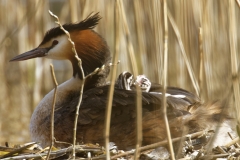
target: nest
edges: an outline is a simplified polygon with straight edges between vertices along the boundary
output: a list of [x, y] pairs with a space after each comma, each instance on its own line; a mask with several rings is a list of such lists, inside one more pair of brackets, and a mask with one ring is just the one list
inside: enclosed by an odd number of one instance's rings
[[[175, 156], [179, 159], [185, 160], [206, 159], [215, 159], [219, 158], [228, 159], [238, 159], [240, 156], [240, 147], [238, 143], [239, 137], [233, 139], [229, 133], [230, 138], [232, 138], [232, 141], [223, 146], [218, 146], [214, 148], [210, 148], [211, 144], [211, 138], [214, 137], [214, 131], [210, 130], [211, 131], [203, 131], [184, 136], [183, 137], [173, 138], [172, 141], [175, 144], [179, 141], [181, 145], [173, 145], [179, 147], [175, 147]], [[9, 147], [7, 142], [5, 146], [0, 146], [0, 159], [54, 159], [73, 159], [73, 147], [70, 143], [69, 147], [60, 149], [53, 147], [42, 148], [35, 142], [25, 144], [21, 145], [16, 145], [13, 147]], [[144, 160], [166, 159], [170, 159], [170, 154], [167, 149], [167, 140], [160, 142], [145, 146], [139, 147], [139, 159]], [[106, 151], [104, 147], [97, 144], [85, 144], [81, 145], [76, 145], [75, 147], [76, 159], [106, 159]], [[112, 141], [109, 144], [111, 159], [119, 159], [123, 160], [127, 159], [129, 160], [134, 159], [135, 153], [135, 149], [128, 151], [118, 150], [117, 146]]]

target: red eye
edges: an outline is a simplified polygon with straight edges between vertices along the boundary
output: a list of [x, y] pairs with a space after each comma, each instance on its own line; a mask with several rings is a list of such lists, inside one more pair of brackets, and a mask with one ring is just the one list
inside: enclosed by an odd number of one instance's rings
[[58, 42], [59, 41], [55, 40], [52, 42], [52, 46], [54, 46], [58, 44]]

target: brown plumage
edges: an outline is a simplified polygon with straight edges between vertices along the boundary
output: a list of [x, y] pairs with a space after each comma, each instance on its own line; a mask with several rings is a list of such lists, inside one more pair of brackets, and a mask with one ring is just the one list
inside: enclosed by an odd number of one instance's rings
[[[72, 142], [74, 115], [75, 117], [75, 109], [78, 102], [80, 88], [82, 81], [82, 76], [66, 35], [57, 27], [47, 32], [41, 44], [35, 49], [22, 54], [12, 59], [11, 61], [19, 61], [39, 57], [43, 57], [55, 59], [68, 59], [72, 63], [73, 69], [73, 78], [60, 85], [58, 89], [56, 102], [54, 123], [55, 125], [55, 138], [60, 141]], [[226, 119], [228, 117], [222, 114], [223, 107], [215, 103], [205, 105], [201, 103], [197, 96], [185, 90], [168, 86], [167, 93], [168, 116], [172, 137], [182, 136], [182, 128], [186, 127], [190, 133], [208, 128], [212, 128], [216, 123]], [[103, 135], [105, 114], [106, 105], [109, 86], [106, 82], [106, 78], [109, 72], [108, 66], [105, 70], [101, 71], [87, 79], [84, 89], [83, 97], [79, 113], [77, 136], [78, 143], [95, 143], [104, 144], [104, 139]], [[72, 39], [75, 43], [77, 52], [83, 63], [83, 68], [86, 75], [92, 72], [96, 69], [108, 64], [110, 60], [110, 53], [107, 44], [103, 38], [91, 29], [98, 23], [100, 18], [98, 14], [95, 14], [78, 23], [64, 25], [64, 28], [69, 31]], [[127, 149], [132, 148], [135, 144], [135, 131], [136, 123], [135, 106], [136, 92], [130, 89], [128, 90], [117, 84], [115, 88], [112, 107], [111, 129], [110, 141], [115, 142], [120, 149]], [[152, 83], [150, 90], [142, 93], [143, 127], [143, 145], [148, 144], [166, 139], [166, 133], [161, 112], [162, 89], [161, 85]], [[48, 146], [50, 143], [50, 113], [53, 95], [53, 91], [50, 91], [43, 99], [36, 108], [31, 118], [30, 131], [33, 140], [40, 142], [42, 146]], [[61, 146], [59, 143], [55, 145]]]

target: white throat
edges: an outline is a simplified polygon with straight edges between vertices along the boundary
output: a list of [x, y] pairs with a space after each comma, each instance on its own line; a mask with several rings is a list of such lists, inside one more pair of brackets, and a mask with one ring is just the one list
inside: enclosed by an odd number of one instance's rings
[[[80, 88], [83, 82], [83, 81], [78, 78], [73, 77], [70, 79], [58, 86], [58, 92], [60, 92], [64, 94], [63, 92], [67, 92], [66, 93], [70, 91], [80, 91]], [[53, 89], [50, 93], [54, 91]]]

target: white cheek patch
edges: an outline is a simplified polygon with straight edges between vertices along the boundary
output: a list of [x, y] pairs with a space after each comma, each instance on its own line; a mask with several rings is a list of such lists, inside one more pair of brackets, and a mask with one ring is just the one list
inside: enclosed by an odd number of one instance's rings
[[51, 39], [51, 43], [52, 42], [55, 40], [59, 41], [58, 42], [58, 44], [53, 47], [53, 48], [48, 51], [46, 58], [54, 59], [59, 60], [67, 59], [65, 58], [68, 57], [67, 53], [71, 52], [70, 43], [68, 40], [66, 35], [64, 35]]
[[[182, 98], [186, 98], [186, 96], [184, 95], [172, 95], [168, 93], [166, 93], [165, 96], [168, 97]], [[161, 92], [149, 92], [151, 93], [163, 95], [162, 94]]]

